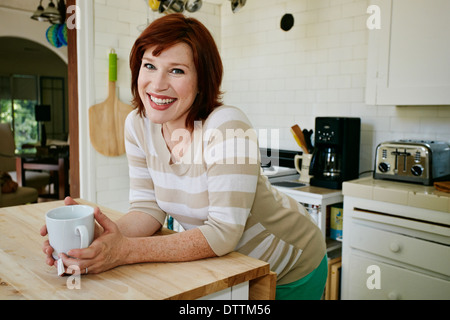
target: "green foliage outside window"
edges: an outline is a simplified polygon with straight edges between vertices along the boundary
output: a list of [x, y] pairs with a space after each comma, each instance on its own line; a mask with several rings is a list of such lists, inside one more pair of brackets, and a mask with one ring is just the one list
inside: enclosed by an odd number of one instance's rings
[[[13, 117], [14, 119], [14, 132], [16, 149], [20, 152], [22, 144], [35, 144], [38, 140], [38, 125], [35, 118], [34, 108], [38, 101], [32, 100], [12, 100], [14, 101], [2, 99], [0, 102], [0, 122], [13, 124]], [[14, 108], [11, 108], [11, 103], [14, 103]], [[12, 113], [12, 112], [14, 112], [14, 118]]]

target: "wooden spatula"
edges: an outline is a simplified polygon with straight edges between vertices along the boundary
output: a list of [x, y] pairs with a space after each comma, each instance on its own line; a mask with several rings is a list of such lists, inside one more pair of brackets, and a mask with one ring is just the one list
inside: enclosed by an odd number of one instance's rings
[[89, 110], [89, 125], [91, 142], [94, 148], [100, 153], [106, 156], [118, 156], [125, 153], [124, 136], [124, 128], [125, 120], [129, 112], [133, 110], [133, 107], [120, 101], [117, 96], [115, 83], [117, 79], [117, 57], [113, 49], [109, 56], [110, 67], [109, 68], [109, 91], [107, 99], [103, 102], [92, 106]]
[[295, 125], [291, 127], [291, 132], [293, 135], [298, 145], [302, 148], [304, 153], [306, 154], [310, 154], [309, 153], [305, 139], [302, 131], [298, 125]]

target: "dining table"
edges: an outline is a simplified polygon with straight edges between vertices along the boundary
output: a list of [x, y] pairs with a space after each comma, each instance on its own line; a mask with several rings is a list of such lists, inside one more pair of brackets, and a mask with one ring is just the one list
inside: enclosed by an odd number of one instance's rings
[[[276, 274], [270, 271], [270, 265], [266, 262], [235, 252], [222, 256], [186, 262], [149, 262], [118, 266], [110, 270], [96, 274], [80, 274], [75, 268], [71, 274], [58, 276], [56, 267], [45, 264], [45, 255], [42, 250], [42, 245], [46, 237], [41, 236], [39, 230], [45, 223], [45, 213], [51, 209], [65, 204], [63, 200], [0, 208], [0, 300], [119, 300], [161, 300], [228, 299], [270, 300], [275, 298]], [[74, 199], [79, 203], [98, 207], [113, 221], [119, 219], [124, 213], [81, 199]], [[167, 235], [174, 232], [163, 227], [155, 236]]]
[[26, 186], [26, 178], [27, 172], [34, 171], [43, 171], [50, 172], [58, 178], [53, 179], [54, 189], [54, 194], [40, 194], [39, 197], [52, 198], [62, 200], [70, 194], [69, 177], [69, 157], [68, 153], [51, 153], [50, 155], [48, 149], [40, 148], [39, 150], [45, 150], [44, 154], [34, 153], [21, 153], [16, 155], [16, 171], [17, 181], [19, 186]]

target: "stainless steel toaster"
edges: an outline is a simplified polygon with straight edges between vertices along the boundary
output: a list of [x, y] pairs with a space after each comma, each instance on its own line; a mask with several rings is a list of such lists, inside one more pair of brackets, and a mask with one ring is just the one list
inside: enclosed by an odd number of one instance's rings
[[391, 141], [382, 143], [377, 146], [376, 151], [374, 174], [374, 179], [385, 179], [417, 183], [427, 185], [431, 185], [436, 181], [450, 179], [450, 147], [448, 143], [441, 141], [403, 140]]

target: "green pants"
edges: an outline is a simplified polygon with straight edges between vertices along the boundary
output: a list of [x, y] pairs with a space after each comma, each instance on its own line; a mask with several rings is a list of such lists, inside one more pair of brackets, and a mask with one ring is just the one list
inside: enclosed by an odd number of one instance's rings
[[317, 268], [310, 273], [304, 277], [298, 280], [291, 283], [276, 286], [276, 300], [320, 300], [324, 291], [325, 286], [327, 278], [328, 270], [328, 266], [327, 255], [325, 255], [320, 264]]

